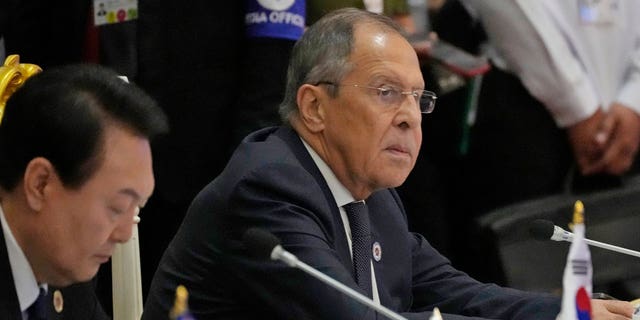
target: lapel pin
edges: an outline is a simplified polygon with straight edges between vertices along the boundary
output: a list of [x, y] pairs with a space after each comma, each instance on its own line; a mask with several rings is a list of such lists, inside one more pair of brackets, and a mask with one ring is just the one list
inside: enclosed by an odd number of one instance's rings
[[64, 303], [62, 294], [60, 290], [55, 290], [53, 296], [53, 302], [54, 308], [57, 313], [61, 313], [62, 312], [64, 307]]
[[372, 250], [372, 254], [375, 261], [378, 262], [381, 260], [382, 251], [381, 249], [381, 245], [377, 241], [373, 243]]

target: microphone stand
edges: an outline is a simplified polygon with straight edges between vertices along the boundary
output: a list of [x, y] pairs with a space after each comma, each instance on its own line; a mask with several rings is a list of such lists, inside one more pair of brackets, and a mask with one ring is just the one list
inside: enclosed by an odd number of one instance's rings
[[292, 267], [298, 268], [311, 275], [321, 281], [333, 287], [354, 299], [360, 302], [391, 319], [398, 320], [407, 320], [406, 318], [383, 306], [374, 302], [374, 301], [349, 287], [328, 276], [314, 268], [299, 260], [296, 256], [285, 250], [278, 244], [273, 250], [271, 254], [271, 260], [279, 260]]
[[[597, 241], [591, 240], [585, 238], [584, 241], [589, 245], [621, 253], [637, 257], [640, 257], [640, 252], [605, 243]], [[554, 233], [551, 239], [557, 241], [562, 241], [573, 242], [573, 233], [569, 232], [558, 226], [554, 226]]]

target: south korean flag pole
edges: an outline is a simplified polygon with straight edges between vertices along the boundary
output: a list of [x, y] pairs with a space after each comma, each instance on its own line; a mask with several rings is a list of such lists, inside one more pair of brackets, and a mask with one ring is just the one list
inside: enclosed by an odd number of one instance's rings
[[561, 310], [557, 317], [557, 320], [591, 320], [591, 308], [590, 299], [592, 292], [592, 266], [590, 252], [585, 241], [584, 208], [582, 202], [578, 200], [574, 205], [573, 224], [574, 239], [570, 247], [563, 278], [563, 288], [562, 305]]

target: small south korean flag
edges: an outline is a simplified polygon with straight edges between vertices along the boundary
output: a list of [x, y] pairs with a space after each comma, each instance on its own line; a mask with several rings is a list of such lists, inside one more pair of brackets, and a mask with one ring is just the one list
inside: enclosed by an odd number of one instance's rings
[[592, 292], [592, 266], [590, 252], [585, 241], [584, 206], [581, 201], [577, 200], [574, 206], [573, 223], [573, 240], [568, 255], [563, 278], [563, 288], [562, 305], [561, 310], [557, 317], [557, 320], [591, 320], [591, 303], [590, 299]]

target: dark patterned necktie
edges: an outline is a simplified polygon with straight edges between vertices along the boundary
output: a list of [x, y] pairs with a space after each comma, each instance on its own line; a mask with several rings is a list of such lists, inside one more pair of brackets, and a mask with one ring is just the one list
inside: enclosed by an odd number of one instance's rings
[[46, 305], [47, 307], [46, 291], [42, 288], [40, 288], [40, 292], [36, 300], [27, 310], [28, 316], [28, 320], [47, 320], [47, 310]]
[[370, 264], [371, 258], [371, 237], [368, 210], [364, 201], [356, 201], [343, 206], [346, 212], [349, 222], [351, 231], [352, 243], [353, 264], [355, 273], [355, 278], [357, 283], [365, 292], [367, 296], [372, 297], [371, 270]]

